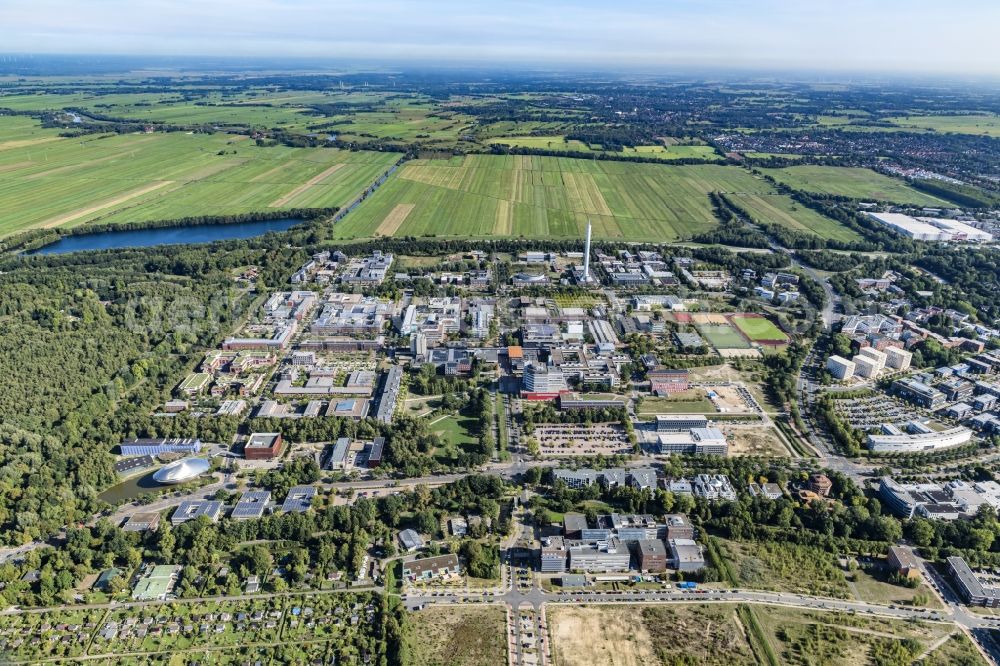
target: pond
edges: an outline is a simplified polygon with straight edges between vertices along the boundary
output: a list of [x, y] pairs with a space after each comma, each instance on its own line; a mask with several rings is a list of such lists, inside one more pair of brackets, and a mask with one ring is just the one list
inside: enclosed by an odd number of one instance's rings
[[147, 473], [130, 478], [106, 489], [98, 495], [99, 499], [114, 505], [124, 502], [129, 502], [147, 494], [155, 495], [167, 491], [176, 490], [177, 486], [164, 485], [153, 480], [154, 469]]
[[222, 240], [251, 238], [271, 232], [285, 231], [294, 226], [301, 223], [302, 219], [278, 219], [272, 220], [225, 224], [195, 225], [127, 230], [105, 231], [96, 233], [65, 236], [58, 241], [26, 253], [30, 255], [43, 254], [58, 254], [82, 251], [115, 249], [173, 244], [186, 244], [207, 243]]

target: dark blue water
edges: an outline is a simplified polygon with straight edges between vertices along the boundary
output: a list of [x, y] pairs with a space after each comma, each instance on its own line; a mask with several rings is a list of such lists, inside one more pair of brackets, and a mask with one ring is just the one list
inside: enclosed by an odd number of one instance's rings
[[187, 244], [206, 243], [221, 240], [250, 238], [270, 232], [281, 232], [303, 221], [299, 219], [278, 219], [273, 220], [225, 224], [186, 226], [100, 232], [89, 234], [67, 236], [53, 243], [29, 252], [26, 254], [57, 254], [82, 251], [143, 247], [171, 244]]

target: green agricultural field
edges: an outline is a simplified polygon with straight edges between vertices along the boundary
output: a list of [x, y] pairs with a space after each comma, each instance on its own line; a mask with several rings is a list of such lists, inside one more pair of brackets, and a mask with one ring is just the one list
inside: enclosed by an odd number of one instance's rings
[[556, 136], [561, 139], [561, 133], [567, 131], [571, 127], [568, 123], [545, 121], [547, 122], [525, 121], [502, 121], [480, 126], [476, 131], [476, 136], [483, 143], [499, 142], [490, 139], [497, 137], [504, 138], [531, 137], [535, 135], [550, 134]]
[[711, 345], [717, 349], [745, 349], [751, 347], [747, 341], [738, 331], [728, 324], [699, 324], [696, 327], [701, 334]]
[[[247, 138], [221, 134], [156, 133], [124, 135], [92, 135], [71, 139], [59, 139], [0, 149], [0, 237], [28, 228], [74, 226], [94, 222], [127, 222], [308, 207], [341, 206], [350, 202], [398, 158], [398, 154], [342, 151], [331, 149], [260, 148]], [[0, 126], [15, 132], [5, 121]]]
[[141, 122], [156, 122], [185, 125], [244, 125], [295, 128], [317, 120], [303, 113], [308, 109], [306, 105], [288, 100], [248, 100], [260, 104], [272, 104], [267, 106], [249, 106], [242, 100], [227, 100], [217, 95], [209, 95], [191, 102], [176, 94], [135, 94], [101, 95], [81, 93], [69, 95], [14, 95], [0, 96], [0, 106], [17, 110], [50, 110], [74, 107], [105, 116]]
[[566, 152], [593, 152], [598, 153], [602, 151], [592, 151], [588, 145], [578, 140], [568, 140], [563, 136], [515, 136], [490, 139], [485, 142], [517, 147]]
[[407, 163], [379, 191], [337, 225], [337, 235], [344, 238], [400, 235], [459, 237], [509, 236], [538, 238], [581, 237], [590, 218], [597, 238], [667, 241], [680, 240], [710, 229], [718, 223], [709, 205], [709, 191], [768, 192], [769, 186], [740, 168], [717, 165], [675, 166], [549, 157], [471, 155], [447, 160], [415, 160]]
[[895, 203], [928, 206], [953, 205], [947, 201], [916, 190], [908, 185], [902, 180], [890, 177], [865, 168], [806, 165], [776, 169], [763, 169], [764, 172], [792, 188], [809, 192], [825, 193], [861, 199], [890, 201]]
[[788, 340], [788, 336], [769, 320], [761, 317], [749, 317], [733, 316], [732, 321], [747, 337], [754, 341]]
[[755, 159], [767, 159], [775, 157], [785, 159], [799, 160], [803, 158], [803, 155], [787, 153], [778, 153], [756, 152], [751, 151], [749, 152], [744, 152], [743, 155], [748, 158]]
[[981, 114], [957, 115], [935, 115], [894, 117], [884, 119], [903, 128], [909, 129], [926, 130], [942, 133], [956, 133], [1000, 137], [1000, 115], [985, 113]]
[[847, 242], [856, 242], [864, 240], [860, 234], [836, 221], [798, 203], [785, 194], [749, 194], [739, 193], [732, 196], [754, 219], [762, 223], [775, 224], [798, 232], [811, 234], [826, 239]]
[[54, 128], [43, 129], [35, 118], [24, 116], [0, 116], [0, 153], [16, 148], [41, 144], [58, 140], [60, 129]]

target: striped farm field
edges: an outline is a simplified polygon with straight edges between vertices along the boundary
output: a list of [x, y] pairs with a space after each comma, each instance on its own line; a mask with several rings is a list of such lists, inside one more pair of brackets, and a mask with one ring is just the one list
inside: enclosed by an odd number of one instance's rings
[[43, 132], [33, 135], [23, 125], [23, 117], [0, 117], [0, 142], [29, 142], [0, 149], [0, 237], [28, 228], [73, 226], [96, 222], [128, 222], [210, 215], [222, 215], [296, 208], [342, 206], [350, 202], [398, 159], [398, 154], [342, 151], [324, 148], [259, 147], [245, 137], [220, 134], [163, 133], [120, 135], [89, 135], [77, 138], [52, 138]]
[[595, 237], [663, 241], [685, 239], [714, 227], [717, 223], [709, 205], [709, 191], [770, 193], [767, 183], [738, 167], [718, 165], [694, 165], [680, 166], [535, 156], [470, 155], [446, 160], [416, 160], [406, 163], [369, 199], [337, 225], [336, 235], [345, 238], [381, 236], [379, 229], [400, 203], [413, 206], [393, 235], [402, 236], [480, 237], [503, 236], [542, 238], [582, 236], [589, 218], [593, 224]]

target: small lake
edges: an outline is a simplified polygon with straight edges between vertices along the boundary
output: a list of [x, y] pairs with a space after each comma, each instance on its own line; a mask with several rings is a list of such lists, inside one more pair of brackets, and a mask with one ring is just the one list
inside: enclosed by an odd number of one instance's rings
[[176, 490], [178, 486], [172, 486], [161, 484], [152, 479], [156, 469], [149, 472], [126, 480], [101, 492], [98, 498], [113, 505], [134, 500], [142, 495], [151, 494], [155, 495], [167, 491]]
[[26, 253], [30, 255], [58, 254], [82, 251], [145, 247], [172, 244], [188, 244], [207, 243], [222, 240], [251, 238], [271, 232], [282, 232], [304, 221], [300, 219], [277, 219], [273, 220], [225, 224], [201, 225], [98, 232], [97, 233], [66, 236], [53, 243]]

